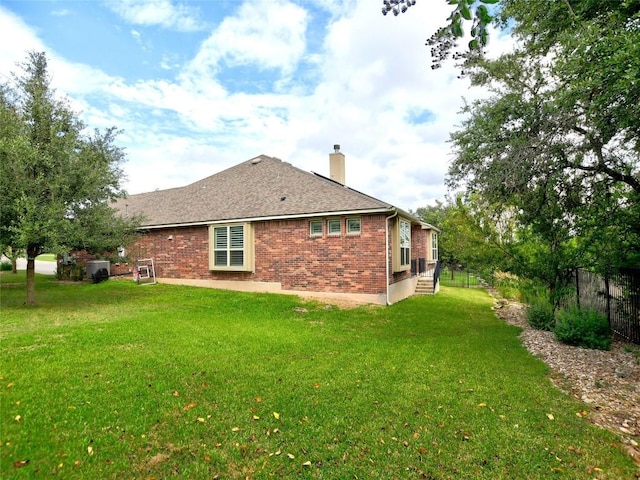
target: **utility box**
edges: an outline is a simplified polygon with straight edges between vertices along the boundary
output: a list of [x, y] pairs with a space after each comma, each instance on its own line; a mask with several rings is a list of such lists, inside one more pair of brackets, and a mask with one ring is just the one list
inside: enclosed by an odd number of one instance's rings
[[110, 274], [110, 262], [106, 260], [92, 260], [87, 262], [86, 269], [87, 276], [95, 283], [108, 279]]

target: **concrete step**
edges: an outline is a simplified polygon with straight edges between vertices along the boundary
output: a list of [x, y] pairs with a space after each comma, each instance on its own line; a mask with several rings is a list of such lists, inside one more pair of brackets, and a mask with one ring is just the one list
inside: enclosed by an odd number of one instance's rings
[[423, 277], [419, 277], [417, 285], [416, 284], [415, 294], [424, 295], [433, 295], [434, 291], [434, 284], [433, 279]]

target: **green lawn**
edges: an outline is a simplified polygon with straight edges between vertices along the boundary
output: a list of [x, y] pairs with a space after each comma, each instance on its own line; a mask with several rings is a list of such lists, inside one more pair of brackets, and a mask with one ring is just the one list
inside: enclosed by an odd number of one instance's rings
[[57, 258], [56, 254], [48, 253], [43, 253], [45, 254], [38, 255], [35, 260], [51, 262], [56, 262]]
[[0, 478], [130, 479], [297, 478], [356, 479], [380, 478], [453, 479], [635, 478], [636, 468], [620, 448], [617, 436], [591, 426], [581, 413], [587, 408], [551, 386], [545, 365], [527, 353], [517, 338], [519, 330], [498, 320], [490, 308], [492, 301], [484, 290], [442, 288], [438, 295], [414, 297], [388, 308], [326, 309], [323, 303], [304, 303], [295, 297], [231, 292], [163, 285], [139, 286], [127, 281], [69, 284], [38, 275], [38, 308], [23, 307], [25, 285], [4, 271], [1, 280], [0, 441]]

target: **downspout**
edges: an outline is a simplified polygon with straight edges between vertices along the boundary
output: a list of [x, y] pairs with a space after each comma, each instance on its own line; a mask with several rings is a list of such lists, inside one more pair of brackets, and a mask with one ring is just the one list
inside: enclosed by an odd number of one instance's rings
[[389, 229], [389, 220], [397, 216], [399, 212], [395, 211], [393, 215], [386, 217], [385, 222], [385, 252], [386, 272], [386, 276], [385, 280], [386, 284], [386, 302], [387, 306], [393, 305], [389, 300], [389, 254], [388, 256], [389, 248], [389, 235], [388, 237]]

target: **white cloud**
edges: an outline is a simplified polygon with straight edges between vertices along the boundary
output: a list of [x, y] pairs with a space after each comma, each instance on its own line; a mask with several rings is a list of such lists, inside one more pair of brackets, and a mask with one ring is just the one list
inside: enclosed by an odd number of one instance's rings
[[44, 51], [45, 47], [43, 43], [26, 23], [19, 17], [0, 5], [0, 30], [5, 40], [0, 42], [0, 72], [0, 77], [5, 81], [9, 72], [15, 72], [17, 63], [25, 61], [27, 51], [31, 50], [38, 51]]
[[[69, 62], [52, 52], [51, 63], [56, 88], [70, 95], [90, 126], [104, 128], [115, 124], [126, 131], [119, 141], [127, 150], [128, 190], [132, 193], [185, 185], [261, 153], [278, 157], [302, 169], [328, 175], [328, 157], [334, 143], [341, 144], [347, 159], [346, 173], [347, 185], [405, 209], [414, 209], [445, 197], [444, 177], [449, 163], [448, 134], [458, 122], [462, 95], [473, 99], [483, 93], [468, 89], [468, 80], [457, 80], [458, 70], [451, 62], [434, 72], [425, 39], [444, 23], [451, 7], [444, 2], [425, 4], [421, 2], [404, 15], [384, 17], [370, 0], [361, 0], [342, 7], [331, 0], [315, 0], [333, 14], [327, 25], [314, 25], [313, 32], [322, 32], [321, 50], [311, 51], [306, 37], [315, 18], [299, 4], [276, 0], [244, 3], [213, 30], [183, 67], [171, 52], [162, 57], [161, 65], [176, 72], [175, 78], [141, 78], [133, 82], [109, 75], [92, 66]], [[258, 78], [266, 69], [275, 85], [264, 91], [233, 89], [222, 77], [228, 66], [241, 66]], [[45, 48], [32, 29], [13, 14], [0, 9], [0, 30], [41, 50]], [[14, 70], [6, 59], [24, 60], [24, 52], [3, 43], [0, 47], [0, 66], [4, 72]], [[428, 122], [416, 123], [411, 121], [419, 112], [431, 112]], [[500, 50], [511, 41], [496, 37], [489, 45]], [[139, 10], [137, 24], [152, 21], [150, 12], [145, 18]], [[156, 15], [156, 25], [162, 25], [162, 15]]]
[[173, 3], [169, 0], [108, 0], [104, 4], [128, 22], [133, 24], [147, 26], [157, 25], [167, 29], [187, 32], [201, 30], [203, 27], [203, 23], [199, 18], [198, 10], [184, 3]]
[[191, 62], [185, 75], [217, 74], [224, 66], [234, 67], [250, 65], [260, 69], [279, 69], [287, 75], [294, 70], [305, 52], [305, 31], [309, 17], [304, 9], [292, 3], [281, 0], [248, 2], [242, 4], [235, 15], [225, 18], [206, 40], [202, 44], [198, 53]]

